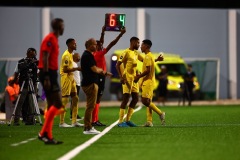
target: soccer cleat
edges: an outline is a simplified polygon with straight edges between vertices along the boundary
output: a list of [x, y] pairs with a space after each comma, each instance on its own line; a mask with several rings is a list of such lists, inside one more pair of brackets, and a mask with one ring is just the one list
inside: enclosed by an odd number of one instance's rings
[[81, 116], [77, 115], [77, 120], [83, 120], [85, 118], [83, 117], [79, 117]]
[[44, 142], [45, 144], [50, 145], [56, 145], [64, 143], [62, 141], [58, 141], [53, 139], [48, 138], [47, 133], [44, 133], [44, 136], [41, 136], [39, 132], [38, 137], [38, 139]]
[[163, 113], [160, 115], [161, 124], [164, 125], [165, 125], [165, 112], [161, 112]]
[[[77, 120], [76, 118], [77, 122], [84, 119], [84, 117], [81, 117], [77, 115]], [[72, 120], [72, 117], [70, 117], [70, 120]]]
[[127, 121], [126, 124], [131, 127], [137, 127], [137, 125], [130, 121]]
[[92, 125], [93, 126], [106, 126], [106, 125], [101, 123], [100, 121], [95, 121], [97, 122], [93, 122]]
[[145, 123], [144, 126], [145, 127], [153, 127], [153, 123], [149, 121]]
[[92, 122], [91, 125], [93, 126], [97, 126], [96, 122]]
[[119, 127], [129, 127], [129, 126], [126, 122], [123, 122], [116, 125]]
[[97, 130], [93, 127], [92, 128], [87, 130], [83, 131], [83, 134], [97, 134], [101, 133], [101, 132]]
[[58, 141], [53, 139], [50, 139], [44, 143], [47, 145], [56, 145], [64, 143], [62, 141]]
[[59, 127], [65, 127], [63, 128], [72, 127], [74, 126], [70, 125], [69, 125], [65, 123], [61, 123], [63, 124], [59, 124]]
[[45, 132], [43, 136], [41, 136], [40, 132], [38, 135], [38, 139], [44, 142], [48, 141], [49, 138], [48, 138], [46, 133]]
[[70, 126], [75, 127], [81, 127], [85, 125], [77, 122], [74, 123]]

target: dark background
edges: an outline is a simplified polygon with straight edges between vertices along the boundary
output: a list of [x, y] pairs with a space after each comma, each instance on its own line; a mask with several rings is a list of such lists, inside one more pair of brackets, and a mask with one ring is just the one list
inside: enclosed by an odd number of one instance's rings
[[36, 6], [59, 6], [74, 7], [78, 6], [85, 7], [122, 7], [126, 8], [133, 7], [147, 7], [178, 8], [240, 8], [240, 2], [236, 0], [206, 0], [208, 1], [202, 0], [149, 0], [92, 0], [88, 1], [82, 0], [7, 0], [3, 1], [1, 0], [0, 5], [3, 6], [27, 6], [31, 7]]

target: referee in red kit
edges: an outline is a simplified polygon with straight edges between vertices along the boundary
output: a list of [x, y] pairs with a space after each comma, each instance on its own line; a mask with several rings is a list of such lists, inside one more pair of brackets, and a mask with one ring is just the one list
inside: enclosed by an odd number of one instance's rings
[[47, 114], [46, 112], [45, 116], [45, 120], [41, 130], [38, 135], [38, 139], [42, 141], [46, 144], [50, 144], [54, 145], [63, 143], [62, 141], [58, 141], [53, 139], [52, 132], [53, 123], [55, 115], [56, 116], [66, 111], [63, 108], [61, 97], [61, 90], [58, 81], [58, 64], [59, 48], [58, 37], [62, 35], [63, 35], [64, 29], [64, 23], [63, 19], [59, 18], [52, 19], [51, 26], [54, 31], [50, 33], [43, 39], [40, 50], [40, 55], [38, 69], [39, 67], [39, 78], [45, 92], [48, 106]]

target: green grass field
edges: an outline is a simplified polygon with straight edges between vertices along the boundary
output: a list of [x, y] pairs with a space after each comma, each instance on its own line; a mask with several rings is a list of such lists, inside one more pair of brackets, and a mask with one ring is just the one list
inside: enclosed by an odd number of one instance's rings
[[[132, 121], [140, 126], [138, 127], [120, 128], [115, 126], [97, 140], [77, 154], [71, 159], [92, 160], [151, 160], [155, 159], [162, 160], [240, 160], [240, 155], [239, 151], [240, 145], [240, 106], [234, 105], [224, 106], [199, 106], [183, 107], [173, 106], [159, 108], [166, 112], [166, 125], [161, 127], [159, 117], [154, 112], [153, 122], [154, 126], [150, 128], [141, 127], [146, 121], [146, 108], [144, 107], [132, 115]], [[61, 158], [66, 159], [62, 157], [74, 149], [80, 146], [92, 138], [96, 135], [83, 135], [83, 128], [58, 128], [59, 117], [55, 117], [53, 132], [55, 139], [65, 141], [60, 145], [52, 146], [46, 145], [37, 139], [37, 134], [41, 128], [39, 124], [32, 126], [24, 126], [26, 125], [14, 126], [0, 125], [0, 160], [53, 160]], [[95, 127], [101, 131], [117, 121], [118, 117], [119, 107], [104, 107], [100, 109], [100, 121], [108, 125], [105, 127]], [[85, 109], [79, 108], [79, 115], [83, 115]], [[66, 122], [70, 124], [69, 115], [67, 112]]]

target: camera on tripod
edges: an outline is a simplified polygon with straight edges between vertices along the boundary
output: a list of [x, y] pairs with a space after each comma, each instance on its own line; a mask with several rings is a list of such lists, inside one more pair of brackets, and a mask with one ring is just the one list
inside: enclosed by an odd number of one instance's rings
[[19, 93], [20, 93], [17, 99], [13, 113], [10, 121], [9, 124], [10, 125], [14, 116], [14, 125], [19, 125], [20, 116], [22, 116], [23, 120], [24, 121], [26, 125], [34, 125], [36, 122], [35, 116], [38, 116], [39, 120], [39, 123], [42, 124], [40, 116], [40, 112], [36, 96], [37, 89], [38, 75], [38, 66], [37, 68], [38, 63], [37, 59], [35, 57], [31, 58], [26, 57], [28, 58], [21, 59], [18, 63], [17, 68], [18, 68], [17, 75], [19, 84], [21, 88]]
[[37, 71], [38, 69], [37, 64], [38, 66], [38, 61], [35, 57], [33, 58], [25, 58], [19, 61], [18, 66], [19, 74], [20, 72], [19, 81], [20, 83], [30, 78], [32, 79], [33, 83], [36, 83], [38, 80]]

